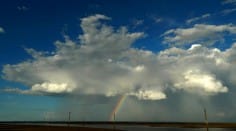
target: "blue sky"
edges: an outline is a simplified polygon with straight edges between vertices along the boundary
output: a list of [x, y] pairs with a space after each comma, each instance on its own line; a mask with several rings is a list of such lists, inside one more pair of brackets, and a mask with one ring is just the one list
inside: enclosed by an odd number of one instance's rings
[[[118, 113], [117, 120], [173, 121], [203, 121], [202, 111], [204, 107], [211, 111], [210, 120], [215, 121], [235, 121], [236, 117], [234, 111], [236, 106], [233, 102], [235, 93], [236, 70], [234, 66], [236, 58], [236, 47], [235, 43], [236, 27], [236, 0], [200, 0], [196, 1], [182, 0], [178, 1], [166, 0], [151, 0], [147, 1], [127, 0], [116, 1], [100, 0], [68, 0], [49, 1], [29, 0], [3, 1], [0, 6], [0, 65], [1, 69], [0, 88], [0, 120], [65, 120], [67, 112], [71, 111], [73, 115], [72, 120], [109, 120], [109, 116], [121, 96], [127, 96]], [[138, 111], [132, 112], [133, 108]]]

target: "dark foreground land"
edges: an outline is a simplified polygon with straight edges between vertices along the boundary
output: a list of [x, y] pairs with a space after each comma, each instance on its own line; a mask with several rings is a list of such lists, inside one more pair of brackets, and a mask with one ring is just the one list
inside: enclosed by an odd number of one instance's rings
[[[224, 129], [228, 128], [232, 129], [236, 129], [236, 123], [208, 123], [208, 124], [200, 122], [198, 123], [193, 123], [187, 122], [189, 123], [183, 122], [68, 122], [19, 122], [0, 122], [0, 131], [112, 131], [117, 130], [119, 129], [114, 127], [125, 126], [138, 126], [159, 127], [163, 127], [184, 128], [207, 128], [205, 127], [212, 128], [224, 128]], [[107, 129], [102, 128], [102, 126], [108, 126], [112, 127], [109, 129], [105, 128]], [[100, 128], [96, 128], [97, 125]]]
[[20, 125], [16, 124], [18, 125], [9, 124], [11, 125], [7, 124], [0, 124], [0, 131], [113, 131], [116, 129], [107, 129], [99, 128], [83, 127], [77, 127], [73, 126], [75, 127], [67, 126], [57, 126], [49, 125], [51, 126], [41, 125]]

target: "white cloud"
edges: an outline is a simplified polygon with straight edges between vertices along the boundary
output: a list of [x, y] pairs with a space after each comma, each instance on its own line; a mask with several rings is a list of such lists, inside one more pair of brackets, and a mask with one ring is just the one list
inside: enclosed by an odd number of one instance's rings
[[135, 67], [134, 70], [138, 72], [140, 72], [144, 70], [145, 68], [145, 66], [141, 65], [139, 65]]
[[[220, 12], [222, 15], [227, 15], [235, 12], [236, 10], [236, 8], [227, 8], [229, 9], [225, 9]], [[222, 3], [224, 5], [231, 5], [235, 6], [236, 4], [236, 0], [223, 0]]]
[[227, 92], [228, 90], [228, 88], [224, 86], [223, 85], [220, 81], [216, 80], [216, 77], [215, 79], [214, 75], [204, 72], [202, 72], [198, 70], [190, 70], [183, 73], [183, 79], [185, 80], [181, 80], [178, 84], [178, 82], [174, 84], [175, 87], [186, 90], [192, 92], [196, 92], [203, 93], [203, 94], [207, 92], [208, 93], [212, 93]]
[[164, 21], [164, 18], [163, 18], [159, 16], [153, 15], [154, 14], [147, 16], [156, 23], [160, 23]]
[[187, 25], [188, 24], [191, 24], [192, 23], [200, 20], [203, 19], [207, 18], [211, 16], [212, 15], [208, 13], [201, 16], [197, 17], [196, 17], [186, 20]]
[[[234, 70], [231, 66], [233, 63], [230, 62], [230, 57], [227, 56], [234, 56], [228, 51], [223, 52], [216, 48], [212, 49], [207, 48], [200, 45], [194, 45], [186, 50], [174, 47], [167, 50], [162, 51], [159, 55], [159, 59], [166, 65], [166, 70], [169, 70], [172, 77], [169, 78], [168, 79], [170, 83], [170, 78], [172, 78], [172, 83], [174, 87], [174, 90], [179, 89], [186, 90], [184, 91], [200, 94], [208, 94], [208, 95], [217, 93], [222, 92], [227, 92], [228, 90], [221, 78], [224, 77], [224, 72], [233, 71], [230, 73], [234, 74]], [[233, 78], [227, 77], [228, 80]]]
[[162, 22], [163, 20], [163, 18], [155, 18], [155, 22], [158, 23]]
[[236, 0], [223, 0], [222, 3], [223, 5], [228, 4], [236, 4]]
[[25, 6], [19, 6], [16, 8], [20, 11], [25, 11], [29, 10], [29, 8]]
[[155, 23], [159, 23], [164, 21], [164, 19], [160, 17], [157, 17], [153, 16], [152, 19], [153, 19]]
[[[140, 99], [147, 100], [159, 100], [168, 98], [168, 90], [177, 91], [181, 91], [208, 96], [227, 92], [229, 87], [227, 82], [230, 81], [232, 86], [236, 84], [233, 80], [236, 72], [233, 62], [236, 58], [235, 50], [235, 45], [231, 48], [225, 51], [217, 49], [208, 48], [202, 45], [194, 45], [188, 49], [184, 49], [173, 47], [162, 51], [156, 54], [148, 50], [136, 49], [130, 47], [134, 42], [144, 36], [143, 32], [129, 33], [126, 27], [121, 27], [116, 30], [111, 26], [101, 23], [101, 20], [108, 20], [112, 19], [103, 15], [95, 15], [81, 19], [81, 27], [84, 33], [79, 36], [80, 42], [73, 41], [66, 37], [64, 42], [59, 41], [55, 42], [56, 48], [55, 53], [44, 53], [29, 49], [26, 50], [33, 56], [33, 60], [27, 60], [17, 64], [11, 65], [4, 65], [3, 69], [4, 79], [11, 81], [20, 82], [29, 87], [29, 90], [12, 89], [8, 89], [9, 92], [16, 92], [24, 94], [58, 94], [62, 93], [71, 94], [94, 95], [112, 96], [121, 95], [128, 95], [135, 96]], [[234, 26], [230, 25], [215, 26], [209, 25], [196, 25], [194, 29], [190, 29], [195, 39], [200, 38], [201, 35], [195, 36], [204, 29], [204, 36], [213, 32], [218, 32], [227, 31], [234, 32]], [[165, 34], [173, 33], [181, 35], [187, 32], [184, 28], [177, 30], [172, 30]], [[225, 76], [224, 72], [231, 72]]]
[[224, 15], [227, 15], [236, 11], [236, 8], [231, 8], [233, 9], [225, 9], [220, 12]]
[[8, 88], [6, 88], [0, 91], [3, 92], [7, 92], [20, 94], [24, 94], [27, 95], [25, 94], [36, 95], [43, 95], [43, 93], [38, 92], [34, 92], [31, 90], [22, 90], [18, 88], [6, 87]]
[[131, 93], [131, 95], [135, 96], [139, 99], [146, 100], [157, 100], [166, 99], [166, 94], [160, 91], [150, 90], [139, 90], [139, 91], [135, 93]]
[[144, 24], [144, 20], [140, 19], [135, 19], [132, 21], [133, 27], [134, 28], [138, 28], [136, 27], [140, 26]]
[[72, 92], [73, 89], [71, 85], [70, 88], [67, 83], [55, 83], [45, 82], [41, 84], [36, 84], [32, 86], [32, 91], [35, 92], [33, 91], [37, 92], [41, 92], [42, 90], [42, 92], [55, 93], [63, 93]]
[[0, 34], [3, 33], [5, 33], [5, 31], [1, 26], [0, 28]]
[[173, 44], [181, 46], [182, 45], [188, 45], [192, 44], [197, 43], [208, 45], [211, 45], [217, 42], [224, 42], [224, 36], [228, 34], [236, 34], [236, 26], [232, 25], [233, 24], [221, 25], [213, 25], [199, 24], [195, 24], [193, 27], [189, 28], [182, 28], [172, 29], [167, 31], [162, 35], [160, 36], [164, 37], [164, 39], [163, 43]]

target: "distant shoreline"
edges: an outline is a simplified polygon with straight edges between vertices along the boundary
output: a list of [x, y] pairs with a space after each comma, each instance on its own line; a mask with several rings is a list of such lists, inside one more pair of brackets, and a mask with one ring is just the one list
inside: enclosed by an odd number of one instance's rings
[[102, 128], [89, 127], [85, 127], [79, 126], [80, 127], [70, 126], [57, 126], [49, 125], [51, 126], [41, 125], [32, 125], [16, 124], [10, 123], [12, 124], [0, 124], [0, 131], [115, 131], [113, 130], [117, 131], [121, 131], [121, 130]]
[[[109, 121], [72, 121], [68, 122], [64, 121], [0, 121], [0, 126], [5, 125], [14, 126], [18, 125], [25, 126], [34, 126], [42, 125], [47, 126], [48, 123], [51, 126], [63, 125], [63, 127], [67, 125], [70, 125], [71, 127], [83, 125], [89, 126], [100, 125], [118, 125], [141, 126], [160, 127], [170, 127], [189, 128], [204, 128], [206, 127], [206, 123], [202, 122], [136, 122], [118, 121], [113, 122]], [[236, 123], [230, 122], [209, 122], [208, 125], [209, 128], [236, 128]]]

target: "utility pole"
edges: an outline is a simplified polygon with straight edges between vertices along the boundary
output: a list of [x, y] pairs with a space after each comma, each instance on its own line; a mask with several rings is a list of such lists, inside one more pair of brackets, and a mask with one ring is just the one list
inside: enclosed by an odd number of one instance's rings
[[204, 113], [206, 126], [206, 131], [209, 131], [208, 127], [208, 123], [207, 112], [205, 108], [204, 109]]

